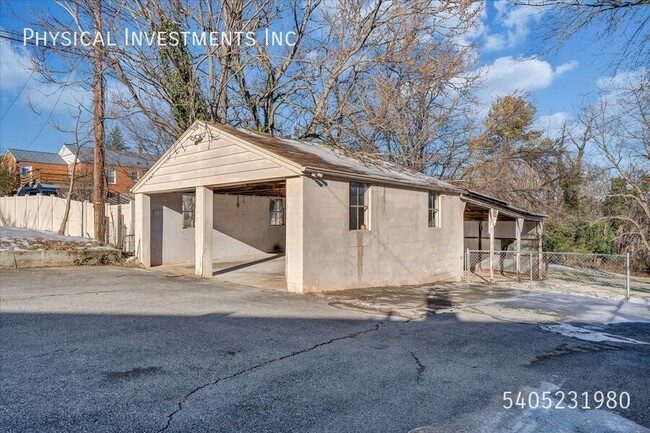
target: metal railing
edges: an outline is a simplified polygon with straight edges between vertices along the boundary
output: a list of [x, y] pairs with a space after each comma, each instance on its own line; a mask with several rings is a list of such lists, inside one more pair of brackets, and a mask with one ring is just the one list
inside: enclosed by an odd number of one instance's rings
[[624, 294], [628, 300], [630, 296], [630, 255], [580, 253], [568, 252], [512, 251], [499, 251], [471, 250], [467, 249], [464, 260], [465, 278], [467, 282], [487, 284], [528, 282], [531, 286], [536, 285], [543, 288], [552, 288], [585, 292], [592, 291]]

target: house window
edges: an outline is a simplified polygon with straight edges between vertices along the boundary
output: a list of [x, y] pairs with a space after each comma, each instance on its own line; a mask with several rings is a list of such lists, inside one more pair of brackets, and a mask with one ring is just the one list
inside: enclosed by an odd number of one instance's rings
[[428, 196], [428, 227], [440, 227], [439, 212], [439, 196], [437, 193], [429, 191]]
[[349, 230], [365, 230], [369, 229], [369, 217], [368, 194], [369, 188], [366, 184], [350, 182], [349, 214]]
[[284, 226], [284, 205], [282, 199], [271, 199], [269, 203], [269, 207], [270, 223], [271, 226]]
[[182, 206], [183, 224], [183, 228], [191, 228], [195, 227], [195, 195], [190, 193], [183, 193], [182, 196]]
[[20, 169], [20, 175], [22, 176], [26, 176], [30, 174], [32, 170], [32, 166], [21, 166]]
[[106, 176], [108, 185], [109, 184], [116, 184], [116, 172], [114, 169], [110, 168], [106, 170]]
[[131, 174], [131, 178], [133, 181], [137, 181], [139, 178], [139, 172], [135, 171], [132, 171]]

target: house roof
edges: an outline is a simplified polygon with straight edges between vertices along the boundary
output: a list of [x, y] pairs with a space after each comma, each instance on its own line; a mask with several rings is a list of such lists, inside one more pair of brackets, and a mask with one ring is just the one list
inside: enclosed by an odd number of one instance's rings
[[463, 201], [464, 201], [485, 209], [492, 208], [499, 210], [502, 213], [514, 218], [522, 218], [535, 221], [542, 221], [548, 217], [548, 215], [533, 212], [513, 205], [506, 201], [470, 190], [467, 190], [461, 197]]
[[234, 136], [288, 161], [301, 168], [306, 174], [319, 173], [340, 176], [355, 179], [367, 180], [405, 185], [456, 193], [462, 193], [462, 189], [448, 183], [427, 175], [407, 169], [381, 158], [335, 145], [326, 145], [314, 142], [306, 142], [275, 137], [265, 134], [255, 133], [242, 129], [216, 123], [206, 122], [209, 126]]
[[[147, 156], [146, 156], [128, 151], [119, 151], [111, 149], [105, 149], [105, 161], [106, 165], [111, 165], [125, 167], [132, 167], [149, 168], [156, 162]], [[79, 162], [86, 163], [92, 163], [94, 160], [94, 147], [83, 147], [79, 149]], [[74, 155], [76, 150], [74, 146], [68, 145], [63, 145]]]
[[30, 162], [37, 163], [54, 164], [58, 164], [67, 165], [64, 159], [57, 153], [26, 150], [11, 148], [6, 151], [11, 153], [15, 159], [19, 162]]

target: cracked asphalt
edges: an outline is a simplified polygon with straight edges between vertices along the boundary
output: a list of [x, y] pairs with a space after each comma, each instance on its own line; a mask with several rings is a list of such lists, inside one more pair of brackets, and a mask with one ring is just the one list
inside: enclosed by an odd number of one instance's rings
[[[424, 302], [426, 314], [392, 314], [383, 297], [381, 307], [372, 306], [367, 292], [360, 292], [361, 303], [349, 292], [334, 302], [331, 296], [298, 295], [134, 269], [107, 266], [0, 272], [0, 431], [67, 432], [358, 432], [533, 431], [650, 432], [650, 374], [650, 315], [647, 307], [563, 295], [554, 297], [517, 291], [455, 285], [430, 287], [426, 294], [436, 302]], [[631, 407], [611, 410], [503, 409], [503, 391], [535, 392], [544, 390], [629, 392]], [[578, 328], [588, 337], [568, 335]], [[557, 321], [561, 327], [542, 326]], [[400, 313], [409, 309], [398, 304]]]

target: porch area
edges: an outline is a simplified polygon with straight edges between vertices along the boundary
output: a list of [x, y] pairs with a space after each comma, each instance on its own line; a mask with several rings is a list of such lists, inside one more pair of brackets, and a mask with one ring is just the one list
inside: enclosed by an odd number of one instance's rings
[[543, 231], [543, 223], [545, 215], [533, 213], [516, 207], [507, 202], [470, 191], [461, 198], [465, 202], [464, 219], [464, 270], [492, 283], [496, 278], [510, 280], [520, 280], [524, 274], [529, 278], [541, 275], [541, 262]]

